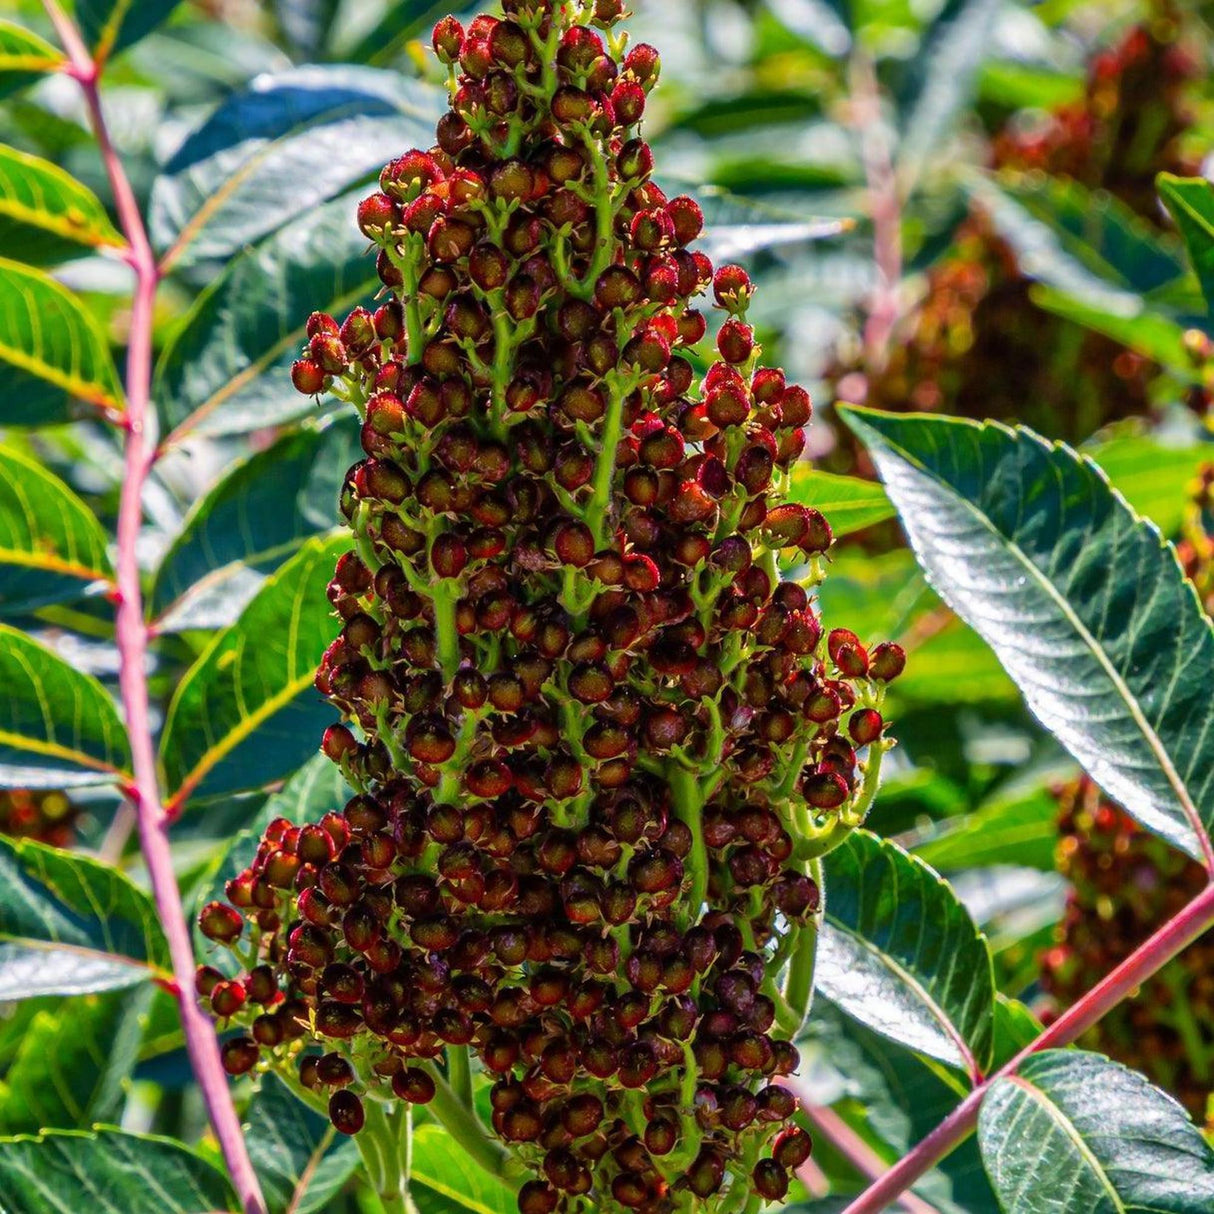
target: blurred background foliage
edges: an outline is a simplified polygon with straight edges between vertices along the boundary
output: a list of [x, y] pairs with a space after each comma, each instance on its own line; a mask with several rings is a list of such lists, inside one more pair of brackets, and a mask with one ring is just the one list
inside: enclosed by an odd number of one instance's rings
[[[1134, 507], [1181, 543], [1186, 567], [1210, 602], [1209, 421], [1214, 361], [1202, 290], [1156, 190], [1156, 174], [1200, 175], [1213, 143], [1210, 5], [1163, 0], [637, 0], [632, 36], [661, 46], [664, 78], [645, 122], [664, 185], [704, 202], [712, 256], [743, 260], [760, 286], [751, 311], [771, 358], [811, 387], [817, 407], [807, 465], [798, 492], [828, 513], [842, 537], [821, 599], [825, 620], [904, 644], [911, 659], [889, 711], [899, 743], [871, 824], [948, 874], [993, 943], [1001, 991], [1047, 1018], [1165, 918], [1189, 872], [1158, 840], [1144, 841], [1033, 722], [991, 652], [935, 598], [904, 547], [868, 461], [831, 417], [834, 400], [1025, 422], [1092, 455]], [[163, 456], [153, 471], [142, 550], [160, 637], [154, 683], [164, 709], [188, 666], [310, 538], [334, 530], [336, 493], [357, 446], [357, 428], [295, 394], [287, 376], [308, 312], [350, 307], [375, 293], [374, 266], [353, 223], [353, 201], [390, 155], [430, 139], [444, 77], [427, 49], [429, 26], [452, 5], [372, 0], [156, 0], [135, 5], [105, 74], [104, 103], [114, 137], [170, 268], [158, 301], [156, 396]], [[131, 282], [125, 265], [104, 251], [109, 218], [64, 195], [60, 230], [33, 230], [21, 220], [24, 156], [42, 157], [107, 198], [103, 169], [73, 80], [21, 70], [19, 27], [54, 43], [37, 0], [0, 0], [0, 257], [43, 267], [82, 299], [116, 360], [124, 348]], [[806, 1047], [811, 1084], [883, 1159], [893, 1159], [952, 1091], [942, 1078], [822, 1004]], [[1203, 1118], [1214, 1077], [1214, 986], [1197, 948], [1174, 963], [1151, 997], [1092, 1044], [1144, 1069]], [[65, 480], [111, 531], [122, 469], [113, 433], [61, 390], [31, 393], [0, 341], [8, 386], [0, 398], [4, 459], [36, 457]], [[326, 712], [309, 688], [294, 701], [290, 725], [218, 773], [177, 828], [182, 877], [204, 888], [226, 837], [252, 822], [269, 792], [313, 752]], [[133, 1099], [99, 1078], [80, 1116], [195, 1136], [201, 1127], [169, 1002], [159, 995], [116, 1048], [138, 1061]], [[109, 795], [85, 788], [0, 797], [0, 830], [137, 859]], [[110, 684], [117, 666], [104, 602], [32, 587], [3, 603], [3, 615]], [[0, 1129], [11, 1134], [38, 1122], [19, 1097], [41, 1052], [68, 1033], [69, 1017], [49, 1001], [28, 1000], [0, 1026]], [[993, 1210], [980, 1168], [961, 1151], [925, 1189], [940, 1210]], [[854, 1166], [825, 1145], [814, 1155], [835, 1193], [860, 1187]], [[322, 1208], [374, 1210], [374, 1198], [350, 1186]], [[120, 1020], [132, 995], [87, 996]], [[1007, 1003], [1010, 1041], [1030, 1012]]]

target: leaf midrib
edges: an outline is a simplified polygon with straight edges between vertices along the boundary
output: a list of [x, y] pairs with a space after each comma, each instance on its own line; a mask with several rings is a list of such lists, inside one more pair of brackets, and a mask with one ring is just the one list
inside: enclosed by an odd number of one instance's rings
[[[1214, 845], [1192, 800], [1160, 738], [1144, 717], [1137, 700], [1084, 623], [1074, 612], [1065, 598], [1018, 543], [998, 529], [988, 515], [904, 448], [897, 445], [878, 430], [880, 441], [948, 493], [978, 520], [987, 531], [1010, 550], [1061, 610], [1062, 614], [1075, 628], [1109, 678], [1161, 767], [1204, 856], [1207, 869], [1214, 872]], [[1076, 453], [1077, 460], [1091, 471], [1100, 472], [1099, 466], [1087, 456]], [[999, 426], [1017, 443], [1023, 438], [1010, 428]], [[1123, 504], [1134, 519], [1139, 518], [1122, 498]]]

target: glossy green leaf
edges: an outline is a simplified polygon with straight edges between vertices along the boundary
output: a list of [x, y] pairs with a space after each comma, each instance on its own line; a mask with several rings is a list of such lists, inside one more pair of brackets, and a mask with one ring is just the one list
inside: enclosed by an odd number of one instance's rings
[[1097, 465], [1022, 428], [916, 415], [897, 416], [852, 408], [844, 416], [871, 452], [921, 563], [938, 591], [990, 644], [1023, 693], [1031, 710], [1099, 784], [1147, 827], [1198, 858], [1207, 850], [1214, 808], [1214, 632], [1171, 548], [1114, 493]]
[[87, 1129], [96, 1124], [117, 1122], [126, 1098], [125, 1083], [137, 1060], [142, 1033], [141, 1014], [147, 1005], [148, 989], [131, 992], [118, 991], [80, 996], [62, 1001], [54, 1010], [40, 1010], [29, 1025], [15, 1059], [0, 1082], [0, 1133], [7, 1135], [34, 1133], [47, 1129]]
[[0, 259], [0, 362], [6, 366], [4, 401], [0, 406], [0, 423], [14, 425], [42, 425], [66, 419], [71, 401], [79, 400], [102, 410], [122, 411], [123, 393], [104, 334], [96, 320], [77, 297], [46, 274], [12, 261]]
[[836, 537], [859, 531], [894, 517], [896, 511], [881, 485], [856, 477], [834, 474], [814, 469], [808, 462], [802, 462], [794, 466], [788, 499], [817, 509], [825, 515]]
[[124, 49], [149, 33], [167, 19], [181, 0], [75, 0], [76, 16], [86, 43], [97, 59], [103, 62], [114, 52]]
[[96, 773], [116, 774], [125, 771], [130, 761], [126, 734], [112, 698], [95, 678], [82, 672], [23, 633], [6, 625], [0, 625], [0, 683], [6, 690], [0, 702], [0, 776], [11, 784], [21, 782], [24, 767], [54, 773], [54, 779], [80, 782], [82, 769], [96, 782]]
[[[349, 466], [362, 456], [357, 419], [351, 415], [323, 428], [309, 428], [283, 436], [270, 447], [238, 463], [213, 489], [196, 503], [160, 564], [149, 600], [149, 610], [161, 618], [157, 628], [193, 626], [189, 608], [177, 609], [183, 599], [195, 603], [201, 595], [209, 599], [228, 593], [235, 577], [250, 570], [263, 571], [282, 562], [308, 537], [334, 529], [336, 501]], [[180, 626], [162, 618], [168, 613], [183, 618]]]
[[865, 831], [857, 831], [825, 859], [826, 904], [814, 984], [850, 1015], [868, 1027], [915, 1050], [971, 1073], [984, 1069], [991, 1055], [994, 990], [993, 970], [986, 943], [953, 891], [935, 872], [897, 846]]
[[340, 193], [376, 174], [390, 157], [414, 146], [431, 147], [443, 93], [415, 80], [363, 68], [313, 66], [257, 78], [248, 90], [229, 98], [174, 154], [153, 186], [150, 221], [154, 243], [164, 251], [164, 264], [181, 266], [227, 258]]
[[305, 324], [313, 309], [343, 316], [357, 304], [370, 304], [380, 285], [366, 240], [353, 222], [357, 204], [354, 195], [345, 195], [294, 221], [253, 250], [236, 259], [201, 296], [166, 349], [158, 365], [155, 392], [170, 445], [188, 434], [224, 435], [283, 423], [317, 412], [316, 401], [297, 392], [290, 379], [290, 367], [306, 342]]
[[181, 1144], [162, 1138], [105, 1129], [92, 1133], [54, 1133], [41, 1136], [0, 1139], [0, 1214], [213, 1214], [234, 1209], [235, 1199], [228, 1182], [220, 1171]]
[[518, 1207], [516, 1191], [486, 1171], [467, 1161], [463, 1151], [447, 1131], [429, 1121], [414, 1128], [411, 1167], [411, 1185], [420, 1214], [516, 1214]]
[[307, 1214], [324, 1209], [361, 1162], [358, 1147], [349, 1137], [337, 1133], [329, 1120], [312, 1111], [292, 1094], [282, 1081], [271, 1073], [265, 1076], [248, 1112], [247, 1146], [271, 1214]]
[[78, 597], [90, 583], [110, 580], [113, 569], [106, 552], [107, 536], [91, 510], [61, 481], [33, 459], [12, 447], [0, 447], [0, 615], [13, 615], [52, 602]]
[[1214, 309], [1214, 188], [1205, 178], [1182, 178], [1169, 173], [1160, 173], [1157, 179], [1159, 191], [1183, 238], [1202, 287], [1208, 308]]
[[[104, 207], [94, 193], [56, 164], [0, 144], [0, 217], [14, 225], [23, 240], [29, 240], [30, 228], [79, 245], [96, 248], [122, 248], [126, 242], [112, 224]], [[24, 260], [28, 260], [17, 244], [17, 250]]]
[[56, 71], [64, 62], [63, 54], [40, 37], [12, 21], [0, 20], [0, 97], [6, 96], [50, 72]]
[[161, 761], [171, 802], [179, 804], [196, 793], [215, 794], [263, 785], [297, 768], [318, 747], [321, 731], [334, 717], [312, 685], [316, 669], [336, 630], [326, 592], [337, 558], [350, 547], [348, 536], [329, 540], [313, 539], [267, 581], [234, 625], [217, 636], [182, 679], [171, 704], [161, 742]]
[[168, 948], [153, 901], [118, 870], [90, 859], [31, 842], [0, 839], [0, 1002], [47, 994], [72, 995], [119, 989], [146, 981], [149, 977], [169, 975]]
[[1053, 871], [1058, 833], [1057, 823], [1058, 805], [1045, 789], [1033, 789], [1021, 794], [997, 797], [968, 813], [942, 823], [941, 828], [925, 841], [914, 845], [912, 851], [932, 867], [945, 871], [1001, 864], [1011, 864]]
[[1174, 536], [1182, 523], [1190, 494], [1189, 488], [1202, 465], [1214, 459], [1214, 444], [1166, 446], [1144, 435], [1136, 434], [1085, 447], [1083, 453], [1095, 461], [1107, 475], [1112, 486], [1123, 496], [1134, 511], [1154, 522], [1165, 536]]
[[1207, 1214], [1214, 1206], [1214, 1152], [1179, 1104], [1132, 1071], [1100, 1056], [1080, 1051], [1047, 1050], [1030, 1057], [1012, 1075], [994, 1082], [979, 1113], [979, 1140], [987, 1172], [1007, 1214]]
[[[955, 1072], [868, 1029], [825, 998], [818, 997], [803, 1038], [798, 1042], [804, 1060], [794, 1084], [815, 1103], [836, 1105], [836, 1111], [861, 1110], [865, 1127], [888, 1149], [879, 1152], [890, 1165], [945, 1119], [968, 1093], [968, 1083]], [[998, 1206], [986, 1177], [976, 1143], [971, 1136], [914, 1185], [914, 1192], [942, 1214], [996, 1214]]]

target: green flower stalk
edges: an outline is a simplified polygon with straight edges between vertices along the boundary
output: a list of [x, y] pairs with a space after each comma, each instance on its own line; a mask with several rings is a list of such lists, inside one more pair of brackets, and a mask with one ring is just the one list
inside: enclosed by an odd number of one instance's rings
[[[905, 659], [898, 647], [823, 629], [811, 598], [833, 538], [821, 514], [782, 497], [812, 410], [807, 393], [758, 361], [747, 274], [690, 249], [704, 222], [695, 201], [662, 193], [639, 128], [660, 68], [658, 53], [615, 30], [622, 4], [511, 0], [503, 17], [438, 23], [433, 46], [451, 69], [451, 108], [438, 125], [437, 146], [392, 160], [357, 219], [377, 248], [386, 299], [377, 311], [314, 317], [293, 380], [304, 393], [331, 391], [360, 410], [366, 458], [350, 470], [339, 504], [356, 540], [329, 588], [342, 623], [316, 684], [348, 721], [327, 731], [322, 747], [359, 793], [316, 825], [272, 824], [254, 862], [202, 916], [202, 930], [242, 960], [237, 979], [204, 967], [198, 986], [217, 1016], [248, 1027], [226, 1045], [230, 1071], [291, 1065], [302, 1087], [325, 1098], [337, 1129], [359, 1133], [370, 1101], [426, 1103], [485, 1167], [522, 1178], [520, 1211], [745, 1209], [782, 1197], [811, 1145], [781, 1078], [796, 1069], [795, 1034], [809, 998], [819, 903], [817, 859], [864, 817], [887, 741], [879, 704]], [[713, 361], [699, 382], [689, 354], [708, 333], [695, 297], [710, 289], [722, 313]], [[471, 1107], [472, 1089], [489, 1082], [492, 1141]], [[779, 582], [781, 550], [809, 567], [806, 583]]]

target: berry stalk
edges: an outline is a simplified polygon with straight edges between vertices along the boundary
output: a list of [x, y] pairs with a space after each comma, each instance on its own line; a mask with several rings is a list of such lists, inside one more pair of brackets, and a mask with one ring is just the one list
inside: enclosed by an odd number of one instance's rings
[[847, 1207], [843, 1214], [879, 1214], [966, 1138], [976, 1126], [981, 1103], [992, 1082], [1013, 1075], [1021, 1063], [1033, 1053], [1070, 1044], [1089, 1029], [1214, 924], [1214, 882], [1039, 1035], [1037, 1039], [990, 1078], [977, 1085], [954, 1111], [894, 1166]]

